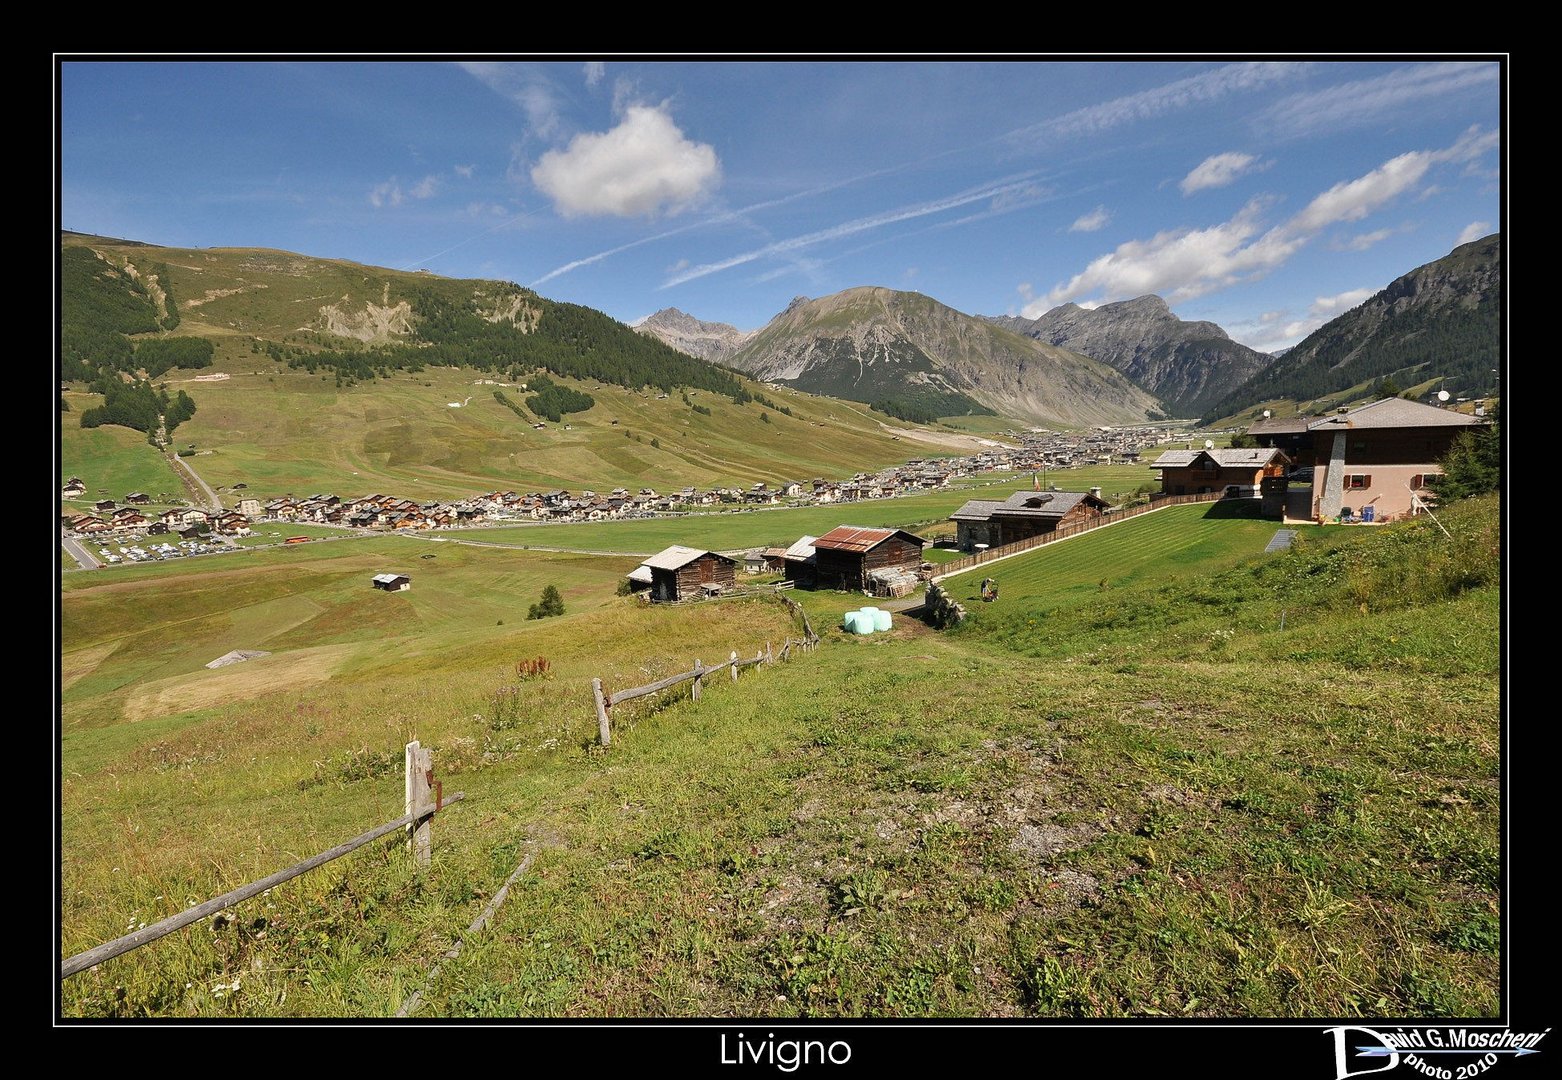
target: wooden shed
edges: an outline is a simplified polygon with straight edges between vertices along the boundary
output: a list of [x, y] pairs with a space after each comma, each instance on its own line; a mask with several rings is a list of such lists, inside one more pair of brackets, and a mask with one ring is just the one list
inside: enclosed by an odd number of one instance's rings
[[373, 588], [393, 592], [407, 591], [410, 587], [410, 576], [387, 573], [373, 575], [372, 582]]
[[650, 569], [652, 579], [651, 598], [655, 601], [673, 602], [689, 600], [716, 593], [735, 586], [736, 560], [707, 550], [675, 545], [646, 560], [642, 565]]
[[814, 541], [816, 578], [818, 587], [858, 591], [871, 588], [873, 571], [903, 569], [915, 574], [920, 566], [925, 539], [903, 530], [842, 525]]

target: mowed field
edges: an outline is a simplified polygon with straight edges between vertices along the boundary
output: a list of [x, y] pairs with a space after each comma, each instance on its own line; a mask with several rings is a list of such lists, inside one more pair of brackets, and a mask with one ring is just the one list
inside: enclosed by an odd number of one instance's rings
[[[1261, 552], [1280, 526], [1256, 516], [1234, 516], [1229, 506], [1218, 503], [1170, 507], [1043, 547], [1036, 552], [977, 567], [945, 582], [952, 595], [964, 602], [978, 601], [970, 610], [978, 621], [1017, 602], [1028, 608], [1039, 603], [1048, 607], [1073, 606], [1108, 590], [1148, 582], [1165, 582], [1206, 575]], [[979, 602], [979, 582], [989, 576], [999, 582], [1001, 601], [995, 606]]]

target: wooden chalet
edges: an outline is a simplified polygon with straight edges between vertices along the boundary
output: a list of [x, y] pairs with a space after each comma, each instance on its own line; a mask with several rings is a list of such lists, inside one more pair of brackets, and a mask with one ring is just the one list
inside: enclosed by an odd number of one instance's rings
[[996, 547], [1054, 531], [1061, 526], [1081, 523], [1106, 513], [1111, 508], [1096, 488], [1089, 492], [1064, 492], [1018, 491], [1004, 501], [972, 500], [960, 507], [951, 517], [957, 528], [957, 547], [970, 552], [981, 546]]
[[1386, 398], [1371, 404], [1314, 420], [1309, 426], [1314, 448], [1311, 518], [1318, 520], [1340, 518], [1380, 522], [1416, 514], [1434, 497], [1429, 488], [1440, 472], [1439, 461], [1446, 456], [1459, 433], [1482, 428], [1484, 419], [1399, 398]]
[[653, 601], [672, 602], [685, 601], [716, 594], [735, 585], [736, 561], [726, 556], [706, 550], [674, 545], [645, 561], [642, 565], [651, 572], [651, 597]]
[[925, 539], [903, 530], [842, 525], [814, 540], [816, 587], [858, 591], [875, 589], [875, 574], [880, 578], [901, 576], [898, 572], [916, 574], [920, 567]]
[[1319, 417], [1303, 415], [1283, 418], [1270, 417], [1257, 420], [1248, 428], [1246, 434], [1255, 440], [1260, 447], [1279, 449], [1290, 459], [1293, 468], [1311, 468], [1314, 464], [1314, 439], [1309, 427]]
[[391, 592], [397, 592], [410, 590], [410, 576], [387, 573], [373, 575], [372, 582], [373, 588]]
[[1278, 448], [1241, 449], [1222, 448], [1193, 450], [1172, 450], [1164, 453], [1150, 466], [1161, 471], [1163, 494], [1175, 496], [1219, 492], [1230, 498], [1261, 498], [1265, 480], [1283, 481], [1292, 460]]

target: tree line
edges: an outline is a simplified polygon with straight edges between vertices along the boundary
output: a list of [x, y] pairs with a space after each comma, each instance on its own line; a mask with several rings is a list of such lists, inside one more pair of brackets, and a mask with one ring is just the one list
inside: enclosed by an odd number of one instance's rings
[[681, 386], [717, 392], [741, 404], [752, 398], [731, 372], [685, 355], [590, 308], [548, 300], [512, 285], [499, 301], [521, 294], [542, 313], [534, 329], [526, 331], [504, 322], [492, 322], [479, 312], [476, 296], [452, 296], [431, 287], [412, 287], [405, 296], [416, 313], [415, 341], [314, 351], [290, 350], [288, 365], [312, 372], [328, 368], [351, 378], [370, 379], [401, 371], [416, 372], [433, 363], [507, 372], [520, 379], [526, 372], [541, 369], [558, 376], [613, 384], [632, 389], [656, 388], [667, 394]]

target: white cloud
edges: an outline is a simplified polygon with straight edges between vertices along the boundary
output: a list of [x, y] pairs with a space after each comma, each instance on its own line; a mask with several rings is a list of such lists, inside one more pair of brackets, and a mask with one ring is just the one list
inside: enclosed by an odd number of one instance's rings
[[1319, 325], [1338, 314], [1360, 305], [1380, 290], [1372, 288], [1360, 288], [1329, 296], [1315, 298], [1308, 311], [1308, 318], [1320, 320]]
[[594, 87], [605, 76], [605, 62], [591, 61], [583, 64], [583, 73], [587, 87]]
[[1335, 223], [1360, 220], [1368, 214], [1418, 183], [1437, 158], [1433, 152], [1418, 151], [1399, 155], [1362, 177], [1340, 183], [1317, 196], [1294, 220], [1295, 227], [1304, 231], [1314, 231]]
[[1029, 282], [1022, 282], [1017, 287], [1017, 291], [1023, 300], [1030, 300], [1033, 295], [1033, 285]]
[[1090, 263], [1085, 270], [1025, 308], [1023, 315], [1033, 319], [1058, 304], [1098, 292], [1107, 299], [1157, 293], [1175, 301], [1194, 297], [1246, 278], [1257, 277], [1283, 263], [1305, 240], [1277, 227], [1261, 232], [1262, 201], [1252, 200], [1229, 221], [1207, 228], [1166, 230], [1145, 241], [1128, 241]]
[[607, 132], [576, 135], [565, 149], [546, 152], [530, 172], [533, 183], [553, 200], [557, 210], [567, 217], [600, 215], [633, 216], [678, 212], [707, 196], [720, 182], [721, 169], [714, 147], [689, 140], [659, 106], [630, 105], [621, 124]]
[[427, 175], [421, 181], [410, 189], [408, 193], [414, 198], [423, 199], [431, 197], [437, 192], [440, 181], [438, 177], [433, 175]]
[[1104, 227], [1111, 219], [1111, 213], [1102, 205], [1076, 219], [1069, 228], [1069, 232], [1094, 232]]
[[467, 164], [465, 165], [455, 165], [453, 169], [455, 173], [463, 178], [469, 179], [473, 177], [476, 168], [475, 164]]
[[686, 258], [680, 258], [674, 263], [665, 268], [665, 273], [675, 273], [684, 269], [690, 265], [690, 261]]
[[1336, 250], [1365, 251], [1393, 234], [1394, 229], [1384, 228], [1367, 233], [1358, 234], [1342, 241], [1337, 241], [1330, 246]]
[[394, 178], [375, 186], [369, 194], [369, 200], [374, 207], [378, 208], [399, 206], [403, 202], [404, 196], [398, 182]]
[[1264, 118], [1269, 125], [1288, 135], [1299, 135], [1375, 123], [1387, 115], [1406, 110], [1428, 98], [1461, 92], [1484, 86], [1498, 78], [1500, 70], [1495, 63], [1447, 62], [1399, 69], [1374, 78], [1349, 82], [1318, 91], [1297, 93], [1285, 98], [1269, 109]]
[[463, 69], [496, 92], [508, 98], [526, 113], [530, 133], [543, 138], [553, 135], [560, 126], [560, 110], [556, 91], [545, 70], [537, 64], [467, 61], [460, 64]]
[[1073, 111], [1057, 118], [1013, 132], [1008, 139], [1033, 143], [1049, 137], [1094, 134], [1122, 124], [1156, 117], [1177, 109], [1213, 102], [1234, 93], [1257, 89], [1302, 73], [1312, 65], [1305, 63], [1262, 63], [1233, 64], [1145, 91]]
[[1253, 199], [1229, 221], [1201, 229], [1182, 228], [1163, 231], [1148, 240], [1128, 241], [1090, 263], [1083, 271], [1026, 307], [1024, 314], [1032, 319], [1059, 303], [1091, 296], [1097, 303], [1155, 292], [1173, 301], [1192, 298], [1240, 281], [1257, 279], [1282, 264], [1323, 229], [1337, 223], [1360, 220], [1418, 184], [1435, 163], [1471, 161], [1497, 144], [1497, 134], [1470, 128], [1448, 149], [1403, 153], [1361, 177], [1335, 185], [1315, 198], [1301, 211], [1283, 224], [1264, 230], [1260, 218], [1266, 203]]
[[1475, 221], [1466, 226], [1460, 233], [1455, 246], [1463, 245], [1482, 238], [1490, 233], [1492, 227], [1490, 222], [1482, 221]]
[[1191, 171], [1180, 183], [1180, 187], [1185, 196], [1201, 190], [1226, 186], [1244, 174], [1252, 170], [1257, 160], [1254, 155], [1237, 152], [1227, 152], [1208, 157]]
[[1259, 351], [1270, 352], [1295, 344], [1339, 314], [1355, 307], [1377, 293], [1377, 289], [1361, 288], [1326, 297], [1317, 297], [1302, 317], [1293, 317], [1290, 311], [1271, 311], [1263, 313], [1256, 322], [1231, 323], [1225, 327], [1232, 338]]

